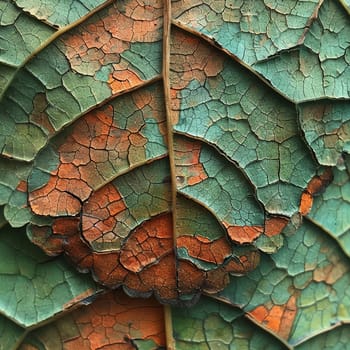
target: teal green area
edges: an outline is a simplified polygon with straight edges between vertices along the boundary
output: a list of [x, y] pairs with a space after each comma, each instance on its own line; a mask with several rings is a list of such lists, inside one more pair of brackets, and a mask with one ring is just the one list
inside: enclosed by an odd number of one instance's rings
[[7, 220], [5, 219], [4, 212], [4, 206], [0, 206], [0, 229], [7, 224]]
[[315, 336], [309, 340], [295, 347], [296, 350], [346, 350], [350, 349], [349, 337], [350, 327], [349, 325], [343, 325], [324, 333]]
[[306, 141], [312, 149], [320, 164], [330, 166], [341, 165], [342, 159], [342, 153], [350, 153], [350, 106], [348, 101], [339, 100], [335, 101], [329, 100], [321, 100], [321, 101], [306, 103], [298, 106], [300, 125], [304, 133]]
[[0, 63], [0, 96], [2, 96], [8, 84], [10, 83], [16, 72], [16, 69], [12, 67], [10, 67], [4, 64]]
[[31, 170], [31, 165], [23, 162], [18, 162], [0, 157], [0, 168], [1, 172], [0, 185], [0, 205], [4, 205], [4, 210], [3, 215], [7, 222], [9, 222], [12, 227], [20, 227], [28, 223], [32, 215], [30, 210], [27, 205], [27, 194], [26, 189], [20, 190], [16, 187], [22, 182], [27, 183], [27, 178]]
[[49, 145], [40, 152], [36, 158], [33, 165], [33, 169], [28, 179], [28, 191], [31, 192], [35, 190], [39, 189], [45, 185], [46, 185], [50, 177], [50, 173], [56, 171], [58, 167], [59, 163], [59, 156], [57, 150], [52, 147], [52, 145]]
[[298, 210], [301, 194], [306, 187], [311, 178], [315, 175], [317, 167], [304, 143], [300, 139], [295, 107], [268, 88], [256, 78], [236, 64], [232, 62], [225, 61], [224, 68], [217, 76], [209, 77], [202, 82], [193, 79], [181, 93], [181, 104], [180, 119], [174, 130], [210, 144], [214, 146], [230, 160], [239, 166], [256, 189], [256, 194], [258, 199], [269, 213], [291, 216]]
[[194, 236], [198, 235], [206, 238], [211, 241], [216, 240], [225, 236], [225, 231], [219, 223], [216, 218], [214, 214], [204, 207], [193, 201], [182, 196], [177, 196], [176, 207], [177, 220], [176, 222], [177, 236], [181, 236], [185, 235]]
[[104, 3], [107, 0], [76, 0], [72, 2], [67, 1], [53, 0], [48, 1], [44, 0], [14, 0], [15, 4], [38, 19], [49, 23], [54, 26], [63, 27], [83, 17], [100, 5]]
[[334, 178], [331, 184], [327, 187], [323, 193], [315, 197], [312, 209], [308, 216], [314, 223], [322, 228], [332, 237], [338, 242], [345, 253], [350, 257], [350, 223], [348, 219], [350, 211], [350, 182], [349, 173], [345, 170], [339, 170], [333, 167]]
[[[197, 201], [210, 210], [220, 222], [230, 226], [235, 225], [241, 226], [264, 225], [264, 211], [255, 198], [254, 190], [242, 173], [237, 167], [222, 156], [212, 147], [210, 147], [203, 143], [200, 153], [200, 164], [203, 166], [204, 172], [207, 178], [193, 185], [178, 181], [177, 185], [179, 192]], [[182, 158], [176, 159], [176, 165], [180, 167], [187, 165], [182, 163]], [[177, 142], [181, 142], [180, 138]]]
[[12, 83], [0, 102], [1, 119], [0, 128], [0, 141], [1, 153], [6, 156], [11, 157], [15, 156], [18, 160], [32, 160], [38, 150], [44, 146], [46, 142], [46, 134], [40, 126], [29, 122], [31, 113], [33, 109], [33, 101], [36, 95], [43, 92], [44, 88], [40, 82], [22, 69], [21, 74], [16, 75]]
[[348, 14], [342, 6], [335, 1], [326, 0], [322, 5], [317, 17], [306, 33], [305, 38], [301, 47], [289, 52], [284, 52], [266, 61], [254, 64], [253, 68], [262, 75], [278, 90], [290, 99], [296, 102], [300, 102], [319, 99], [320, 98], [350, 98], [350, 70], [349, 66], [350, 58], [350, 47], [348, 39], [350, 35], [350, 22]]
[[44, 321], [65, 310], [71, 305], [77, 304], [97, 292], [98, 288], [89, 276], [80, 274], [61, 258], [53, 259], [47, 256], [38, 248], [33, 245], [27, 238], [24, 230], [14, 229], [4, 226], [0, 232], [0, 254], [2, 258], [2, 263], [0, 267], [1, 282], [0, 287], [0, 293], [2, 297], [0, 301], [0, 309], [2, 314], [23, 327], [29, 327]]
[[25, 330], [17, 325], [13, 322], [5, 317], [0, 315], [0, 350], [15, 350], [24, 335]]
[[336, 324], [350, 321], [350, 293], [347, 287], [350, 281], [350, 273], [348, 265], [348, 258], [339, 250], [339, 246], [331, 239], [327, 233], [308, 221], [305, 221], [301, 227], [292, 235], [285, 237], [284, 244], [275, 254], [263, 257], [257, 269], [246, 276], [232, 279], [229, 287], [221, 293], [222, 297], [237, 305], [241, 305], [245, 311], [250, 311], [261, 305], [284, 305], [292, 296], [296, 298], [296, 306], [297, 312], [293, 320], [288, 341], [292, 346], [305, 340], [310, 336], [331, 329]]
[[125, 60], [125, 62], [132, 68], [131, 70], [137, 74], [141, 79], [146, 81], [151, 79], [160, 73], [162, 69], [162, 41], [154, 41], [156, 42], [144, 43], [138, 42], [130, 44], [130, 48], [119, 55]]
[[168, 158], [156, 160], [149, 164], [139, 167], [128, 173], [119, 177], [112, 182], [121, 195], [124, 200], [127, 210], [120, 219], [120, 225], [126, 228], [125, 232], [117, 227], [115, 232], [122, 237], [126, 237], [129, 233], [130, 229], [134, 228], [152, 217], [162, 213], [168, 212], [170, 208], [170, 175]]
[[13, 66], [19, 66], [39, 47], [55, 32], [52, 28], [30, 16], [24, 13], [13, 4], [11, 2], [2, 0], [0, 3], [0, 11], [1, 15], [0, 22], [1, 26], [0, 37], [0, 62]]
[[62, 317], [32, 331], [28, 334], [21, 344], [20, 350], [24, 349], [28, 346], [33, 346], [37, 349], [46, 349], [44, 350], [53, 349], [61, 349], [63, 341], [74, 338], [80, 335], [79, 329], [75, 322], [75, 321], [71, 314], [67, 314]]
[[204, 350], [225, 349], [229, 350], [234, 349], [268, 349], [277, 350], [286, 349], [282, 343], [258, 326], [244, 318], [242, 310], [224, 304], [217, 300], [206, 297], [201, 297], [200, 301], [194, 306], [190, 308], [172, 308], [172, 323], [176, 349], [181, 350], [187, 350], [194, 349]]
[[182, 1], [174, 2], [173, 15], [177, 20], [210, 38], [214, 38], [217, 43], [242, 60], [247, 64], [253, 64], [258, 61], [266, 59], [283, 50], [289, 49], [297, 45], [302, 39], [305, 28], [318, 5], [318, 1], [314, 0], [310, 1], [266, 1], [260, 0], [252, 2], [246, 1], [220, 1], [211, 0], [201, 2], [195, 6], [189, 3], [185, 5]]

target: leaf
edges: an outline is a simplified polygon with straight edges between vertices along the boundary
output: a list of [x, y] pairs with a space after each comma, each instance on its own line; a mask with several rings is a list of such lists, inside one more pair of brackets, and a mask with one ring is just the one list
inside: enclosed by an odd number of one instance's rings
[[[29, 0], [2, 0], [0, 4], [0, 231], [3, 236], [3, 279], [12, 278], [4, 297], [0, 298], [4, 339], [2, 346], [16, 348], [25, 336], [21, 349], [47, 349], [78, 341], [79, 347], [172, 348], [261, 347], [302, 349], [308, 345], [346, 343], [342, 323], [348, 323], [348, 220], [347, 215], [349, 160], [348, 104], [349, 100], [349, 5], [347, 1], [240, 1], [128, 0], [123, 2], [82, 0], [72, 2]], [[141, 332], [149, 326], [136, 326], [137, 334], [128, 332], [116, 309], [125, 302], [136, 305], [131, 317], [142, 320], [144, 303], [107, 290], [119, 288], [134, 298], [155, 296], [157, 301], [174, 306], [164, 306], [164, 319], [157, 318], [158, 334], [166, 333], [166, 341]], [[109, 319], [114, 329], [121, 328], [119, 340], [105, 337], [107, 326], [96, 326], [106, 304], [114, 306]], [[47, 255], [43, 255], [24, 238], [24, 231], [32, 243], [40, 247]], [[80, 287], [70, 294], [62, 287], [76, 284]], [[84, 277], [71, 268], [59, 255], [64, 255]], [[34, 271], [28, 278], [20, 267], [24, 265]], [[70, 307], [93, 303], [68, 314]], [[23, 311], [32, 300], [34, 304], [33, 312]], [[48, 296], [57, 288], [54, 301]], [[93, 301], [102, 290], [107, 294]]]

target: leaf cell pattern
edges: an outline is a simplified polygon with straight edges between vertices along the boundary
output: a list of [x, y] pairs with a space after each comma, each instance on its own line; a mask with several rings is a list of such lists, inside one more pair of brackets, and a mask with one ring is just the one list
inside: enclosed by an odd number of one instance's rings
[[349, 320], [349, 218], [349, 100], [350, 6], [347, 1], [315, 0], [296, 1], [166, 0], [80, 0], [72, 2], [34, 0], [1, 0], [0, 5], [0, 247], [3, 262], [0, 267], [0, 349], [104, 348], [139, 349], [215, 349], [219, 348], [270, 349], [343, 348], [348, 344], [347, 327]]

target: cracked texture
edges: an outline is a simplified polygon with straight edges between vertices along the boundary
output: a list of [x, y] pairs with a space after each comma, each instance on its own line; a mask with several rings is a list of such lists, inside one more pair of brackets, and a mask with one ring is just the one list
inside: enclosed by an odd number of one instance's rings
[[[165, 345], [165, 337], [163, 324], [164, 320], [162, 308], [154, 299], [132, 299], [120, 293], [110, 293], [99, 297], [93, 304], [86, 306], [74, 311], [68, 315], [48, 325], [38, 329], [30, 333], [19, 348], [21, 350], [45, 349], [46, 350], [63, 348], [67, 350], [74, 349], [89, 349], [93, 350], [102, 349], [120, 349], [124, 350], [139, 349], [159, 349]], [[140, 320], [139, 313], [143, 313], [144, 317]]]
[[[348, 220], [349, 148], [349, 1], [321, 1], [137, 0], [117, 1], [87, 0], [68, 1], [15, 0], [0, 2], [0, 224], [3, 256], [0, 305], [0, 349], [68, 347], [145, 349], [176, 348], [304, 348], [347, 344], [349, 264]], [[151, 297], [158, 316], [151, 322], [158, 327], [156, 334], [143, 324], [144, 303], [107, 290], [120, 288], [132, 297]], [[126, 306], [125, 315], [135, 319], [135, 329], [125, 324], [117, 309]], [[63, 260], [63, 255], [79, 271], [81, 275]], [[74, 311], [70, 307], [92, 304]], [[40, 247], [48, 256], [41, 254], [32, 243]], [[101, 290], [107, 294], [95, 300]]]

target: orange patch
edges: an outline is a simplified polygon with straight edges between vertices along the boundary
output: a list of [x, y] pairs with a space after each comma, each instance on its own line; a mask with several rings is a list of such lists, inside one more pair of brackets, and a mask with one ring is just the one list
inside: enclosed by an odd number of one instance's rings
[[164, 316], [163, 307], [152, 298], [146, 299], [141, 299], [131, 298], [120, 292], [110, 292], [100, 297], [92, 304], [86, 307], [74, 311], [69, 315], [77, 326], [78, 334], [74, 337], [63, 339], [64, 349], [89, 349], [93, 350], [102, 349], [125, 349], [129, 350], [134, 349], [132, 342], [133, 339], [151, 339], [160, 347], [165, 346], [165, 341]]
[[[94, 75], [104, 67], [110, 68], [110, 73], [108, 82], [113, 94], [117, 93], [136, 86], [142, 82], [136, 71], [126, 60], [121, 57], [122, 53], [130, 49], [131, 44], [137, 42], [156, 42], [161, 40], [161, 28], [162, 24], [160, 20], [162, 9], [161, 3], [155, 2], [153, 6], [144, 6], [135, 0], [122, 5], [118, 4], [113, 4], [108, 11], [104, 13], [103, 17], [91, 24], [83, 25], [77, 34], [66, 35], [63, 41], [66, 49], [66, 56], [72, 68], [79, 73], [86, 75]], [[141, 11], [144, 17], [137, 15]]]
[[270, 217], [266, 219], [265, 224], [265, 232], [264, 232], [266, 236], [271, 237], [280, 234], [284, 228], [285, 228], [289, 221], [288, 219], [281, 217]]
[[289, 299], [287, 303], [283, 305], [275, 305], [268, 307], [262, 305], [251, 311], [247, 314], [259, 323], [263, 324], [270, 330], [275, 333], [282, 338], [286, 340], [288, 339], [290, 334], [297, 311], [296, 298], [293, 294]]
[[164, 256], [170, 254], [173, 248], [172, 229], [172, 218], [170, 214], [165, 215], [160, 215], [145, 222], [132, 232], [127, 239], [120, 254], [120, 262], [128, 270], [136, 273], [141, 271], [146, 267], [156, 262]]
[[188, 185], [194, 185], [204, 180], [208, 177], [202, 164], [200, 161], [201, 143], [197, 141], [193, 140], [183, 139], [177, 138], [175, 141], [175, 154], [176, 174], [182, 181], [177, 183], [181, 187]]
[[81, 207], [80, 201], [69, 193], [61, 191], [55, 188], [57, 183], [57, 178], [53, 175], [45, 186], [30, 193], [29, 194], [29, 201], [31, 209], [36, 214], [44, 216], [58, 216], [69, 215], [73, 216], [79, 214]]
[[301, 198], [299, 208], [299, 213], [304, 216], [308, 214], [310, 211], [312, 207], [313, 202], [313, 198], [311, 194], [308, 192], [303, 192]]
[[308, 192], [312, 195], [318, 194], [320, 192], [331, 182], [333, 178], [333, 174], [331, 168], [327, 168], [321, 175], [313, 177], [309, 183], [308, 182], [307, 191]]
[[231, 246], [230, 246], [225, 238], [221, 238], [214, 241], [208, 241], [205, 237], [197, 236], [194, 237], [190, 236], [181, 236], [176, 239], [177, 248], [185, 248], [190, 256], [194, 257], [201, 260], [219, 265], [223, 263], [226, 258], [232, 254]]
[[20, 191], [21, 192], [27, 192], [28, 186], [26, 181], [22, 180], [21, 180], [18, 184], [16, 188], [16, 190]]
[[122, 70], [116, 70], [120, 67], [117, 68], [115, 64], [114, 66], [114, 70], [109, 76], [108, 83], [112, 91], [112, 94], [116, 94], [118, 93], [136, 86], [142, 83], [142, 79], [134, 72], [131, 70], [127, 64], [125, 64]]
[[229, 236], [232, 241], [240, 244], [251, 243], [257, 238], [264, 232], [264, 227], [262, 226], [232, 226], [225, 222], [223, 223], [227, 229], [227, 231]]
[[312, 178], [308, 184], [307, 188], [302, 194], [299, 207], [299, 213], [303, 216], [307, 215], [310, 211], [312, 207], [313, 203], [313, 196], [323, 191], [324, 188], [329, 185], [333, 178], [333, 174], [331, 168], [327, 168], [321, 175], [317, 175]]

